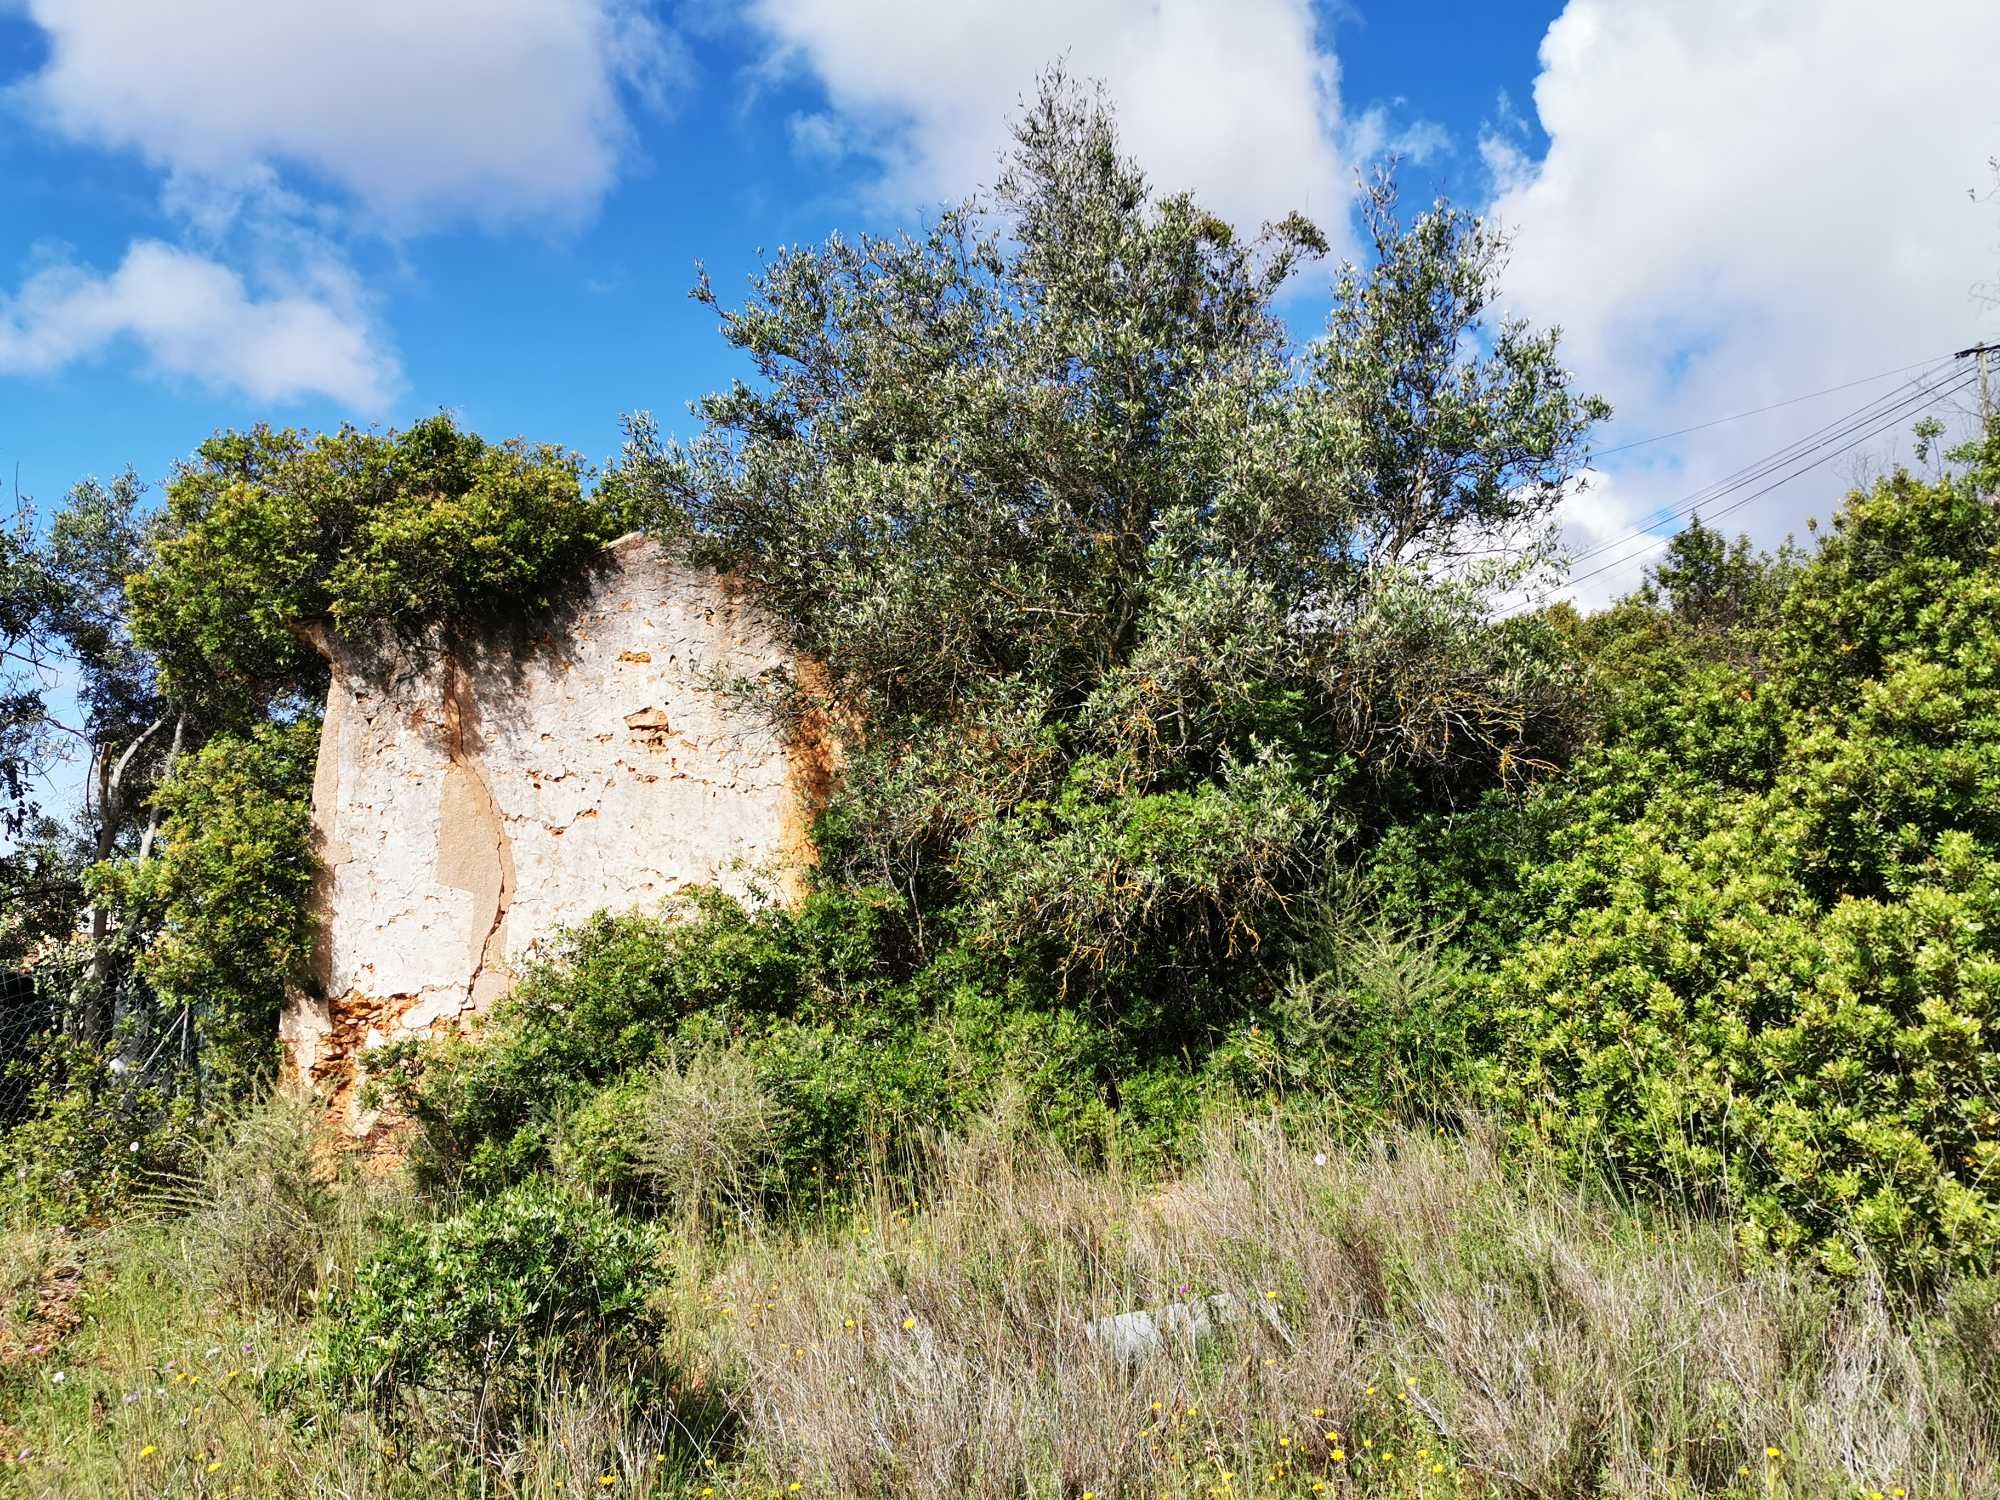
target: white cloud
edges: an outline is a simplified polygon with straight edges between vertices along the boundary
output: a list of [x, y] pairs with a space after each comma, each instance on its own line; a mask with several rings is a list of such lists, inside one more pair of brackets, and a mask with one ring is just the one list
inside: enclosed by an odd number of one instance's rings
[[[1007, 125], [1045, 66], [1062, 60], [1074, 76], [1104, 80], [1118, 109], [1123, 142], [1162, 190], [1194, 189], [1215, 210], [1248, 227], [1302, 209], [1338, 241], [1345, 233], [1354, 188], [1338, 94], [1338, 67], [1306, 0], [960, 0], [749, 0], [748, 18], [773, 46], [773, 66], [803, 68], [819, 81], [844, 134], [813, 128], [812, 142], [839, 139], [881, 161], [880, 195], [897, 208], [932, 208], [993, 180]], [[1423, 134], [1410, 144], [1432, 150], [1436, 138]]]
[[1420, 165], [1425, 164], [1435, 155], [1451, 151], [1455, 144], [1449, 131], [1435, 122], [1421, 119], [1399, 127], [1393, 122], [1387, 107], [1377, 104], [1355, 116], [1345, 133], [1346, 154], [1354, 159], [1363, 160], [1386, 154]]
[[317, 173], [397, 231], [465, 215], [488, 223], [539, 215], [571, 221], [591, 211], [615, 179], [628, 134], [627, 98], [658, 107], [686, 69], [678, 44], [637, 0], [176, 0], [24, 0], [27, 13], [47, 34], [50, 55], [44, 68], [12, 91], [16, 113], [78, 141], [136, 152], [179, 178], [232, 182], [269, 164]]
[[383, 412], [401, 382], [397, 361], [379, 346], [358, 307], [358, 294], [338, 265], [301, 267], [297, 287], [257, 296], [236, 272], [214, 259], [154, 240], [139, 240], [108, 275], [67, 263], [46, 266], [30, 275], [15, 295], [0, 298], [0, 373], [38, 374], [55, 371], [127, 339], [137, 346], [155, 374], [238, 390], [258, 400], [285, 401], [318, 395], [369, 416]]
[[803, 158], [825, 161], [839, 160], [850, 150], [846, 130], [838, 119], [824, 111], [792, 114], [786, 123], [793, 150]]
[[[1985, 160], [2000, 149], [2000, 98], [1991, 69], [2000, 52], [2000, 6], [1917, 0], [1889, 9], [1865, 0], [1743, 4], [1740, 0], [1573, 0], [1544, 38], [1533, 102], [1550, 146], [1539, 164], [1522, 154], [1513, 131], [1488, 131], [1480, 148], [1496, 179], [1495, 215], [1518, 233], [1506, 291], [1517, 311], [1564, 327], [1569, 360], [1620, 412], [1602, 440], [1610, 446], [1776, 401], [1959, 347], [2000, 326], [2000, 314], [1971, 295], [2000, 265], [2000, 215], [1967, 192], [1991, 181]], [[1893, 386], [1887, 381], [1606, 460], [1617, 482], [1591, 496], [1587, 530], [1632, 529], [1657, 509]], [[1769, 542], [1829, 509], [1851, 470], [1843, 458], [1722, 520]], [[1640, 576], [1637, 562], [1607, 582], [1628, 588]]]

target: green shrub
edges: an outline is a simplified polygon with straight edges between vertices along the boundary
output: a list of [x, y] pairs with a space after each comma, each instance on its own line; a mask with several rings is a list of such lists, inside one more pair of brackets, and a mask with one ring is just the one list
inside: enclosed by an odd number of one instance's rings
[[1477, 1028], [1479, 1095], [1535, 1138], [1634, 1182], [1732, 1207], [1753, 1244], [1811, 1253], [1838, 1273], [1875, 1261], [1909, 1282], [1991, 1268], [2000, 1256], [2000, 1059], [1991, 1035], [2000, 998], [2000, 522], [1978, 475], [1925, 485], [1900, 474], [1851, 499], [1816, 555], [1790, 575], [1776, 630], [1735, 638], [1742, 661], [1715, 660], [1715, 641], [1642, 622], [1646, 650], [1667, 661], [1680, 643], [1683, 670], [1645, 675], [1621, 687], [1617, 737], [1579, 763], [1522, 900], [1539, 927], [1480, 989], [1492, 1021]]
[[544, 1168], [562, 1120], [606, 1084], [684, 1052], [773, 1029], [850, 1019], [857, 1031], [895, 1018], [869, 1003], [893, 986], [879, 938], [883, 901], [874, 893], [825, 892], [794, 913], [773, 906], [753, 909], [713, 893], [692, 893], [666, 916], [598, 916], [563, 938], [547, 959], [530, 969], [476, 1037], [401, 1045], [386, 1052], [374, 1073], [392, 1098], [420, 1127], [413, 1160], [428, 1178], [490, 1188]]
[[555, 447], [488, 443], [442, 414], [385, 435], [349, 428], [316, 437], [263, 426], [211, 437], [168, 485], [166, 516], [153, 563], [129, 585], [134, 639], [157, 656], [174, 698], [257, 714], [271, 701], [321, 691], [324, 671], [296, 631], [323, 618], [348, 631], [388, 626], [413, 634], [442, 623], [547, 605], [554, 587], [624, 528], [609, 498], [583, 494], [581, 460]]
[[641, 1127], [637, 1171], [653, 1193], [689, 1224], [698, 1225], [746, 1212], [760, 1202], [778, 1151], [783, 1112], [761, 1080], [752, 1058], [742, 1050], [700, 1051], [683, 1066], [665, 1066], [648, 1077], [640, 1097]]
[[151, 860], [101, 864], [91, 874], [108, 899], [145, 918], [150, 932], [137, 964], [160, 1010], [170, 1016], [185, 1012], [200, 1044], [204, 1086], [215, 1099], [246, 1097], [271, 1080], [277, 1063], [277, 1021], [287, 994], [309, 982], [312, 930], [310, 895], [318, 864], [309, 802], [320, 728], [317, 717], [284, 723], [264, 722], [245, 734], [220, 734], [183, 762], [157, 794], [163, 814], [159, 852]]
[[769, 1152], [752, 1176], [767, 1201], [800, 1191], [816, 1202], [832, 1179], [862, 1158], [900, 1159], [924, 1132], [946, 1129], [980, 1111], [1002, 1086], [1015, 1090], [1024, 1111], [1080, 1156], [1098, 1156], [1121, 1134], [1146, 1158], [1167, 1160], [1199, 1111], [1192, 1084], [1210, 1020], [1201, 1011], [1176, 1009], [1171, 992], [1135, 995], [1130, 1006], [1070, 1004], [1016, 952], [956, 945], [911, 974], [901, 970], [897, 905], [876, 892], [822, 890], [795, 913], [697, 895], [668, 917], [600, 917], [568, 936], [472, 1036], [390, 1048], [374, 1071], [382, 1089], [420, 1126], [413, 1160], [426, 1180], [487, 1191], [550, 1166], [624, 1201], [661, 1200], [646, 1187], [649, 1094], [685, 1090], [688, 1109], [707, 1087], [745, 1106], [754, 1095], [772, 1103], [744, 1116]]
[[641, 1072], [626, 1075], [592, 1094], [556, 1121], [550, 1156], [553, 1173], [560, 1180], [606, 1196], [619, 1203], [631, 1203], [646, 1194], [640, 1166], [644, 1151], [650, 1074]]
[[532, 1377], [551, 1363], [573, 1370], [614, 1371], [625, 1379], [646, 1380], [657, 1374], [659, 1320], [650, 1300], [663, 1283], [651, 1234], [594, 1201], [574, 1197], [541, 1179], [515, 1186], [434, 1222], [397, 1225], [358, 1270], [351, 1286], [326, 1297], [315, 1323], [307, 1371], [335, 1397], [391, 1412], [423, 1390], [494, 1402], [504, 1408], [529, 1399]]
[[11, 1217], [37, 1222], [73, 1224], [102, 1215], [140, 1190], [186, 1174], [200, 1140], [196, 1100], [168, 1075], [148, 1079], [83, 1044], [57, 1040], [42, 1052], [38, 1075], [20, 1074], [3, 1082], [26, 1087], [28, 1098], [24, 1121], [0, 1135], [0, 1204]]

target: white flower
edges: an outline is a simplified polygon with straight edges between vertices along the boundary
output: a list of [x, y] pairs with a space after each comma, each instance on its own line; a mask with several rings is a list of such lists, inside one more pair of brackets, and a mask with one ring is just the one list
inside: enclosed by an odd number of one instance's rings
[[127, 1070], [127, 1065], [123, 1059], [114, 1059], [109, 1065], [110, 1071], [115, 1075], [123, 1075]]
[[1317, 1167], [1323, 1167], [1327, 1165], [1328, 1161], [1328, 1155], [1324, 1152], [1317, 1152], [1314, 1157], [1314, 1165]]
[[140, 1151], [140, 1143], [135, 1140], [128, 1145], [128, 1151], [132, 1154], [138, 1154]]
[[53, 1373], [50, 1378], [53, 1384], [63, 1384], [66, 1380], [66, 1373], [60, 1370]]

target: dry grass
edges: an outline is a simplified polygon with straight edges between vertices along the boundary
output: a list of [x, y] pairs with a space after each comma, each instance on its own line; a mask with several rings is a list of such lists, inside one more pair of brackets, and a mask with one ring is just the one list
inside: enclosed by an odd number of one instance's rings
[[[0, 1494], [78, 1496], [760, 1496], [1062, 1497], [1363, 1494], [1411, 1496], [2000, 1495], [1991, 1394], [2000, 1380], [2000, 1312], [1982, 1288], [1962, 1288], [1949, 1312], [1915, 1321], [1880, 1292], [1740, 1265], [1719, 1230], [1648, 1216], [1499, 1161], [1489, 1143], [1397, 1134], [1360, 1153], [1292, 1144], [1268, 1127], [1240, 1123], [1218, 1133], [1202, 1165], [1166, 1186], [1078, 1168], [1000, 1127], [938, 1149], [915, 1199], [885, 1185], [852, 1216], [680, 1241], [671, 1320], [684, 1389], [734, 1408], [734, 1434], [682, 1465], [663, 1457], [688, 1444], [671, 1415], [596, 1382], [550, 1379], [537, 1420], [478, 1467], [443, 1439], [404, 1448], [367, 1421], [260, 1401], [256, 1381], [298, 1354], [305, 1327], [278, 1296], [217, 1297], [218, 1259], [239, 1254], [185, 1221], [109, 1232], [91, 1248], [84, 1322], [49, 1357], [0, 1385], [0, 1414], [25, 1462], [0, 1467]], [[1224, 1292], [1241, 1316], [1198, 1344], [1168, 1340], [1152, 1359], [1128, 1369], [1085, 1334], [1095, 1317]], [[354, 1182], [332, 1190], [347, 1204], [317, 1231], [338, 1278], [353, 1264], [387, 1189]], [[242, 1264], [267, 1264], [282, 1288], [299, 1262], [288, 1239], [268, 1260], [254, 1235]]]
[[[1946, 1347], [1912, 1335], [1878, 1288], [1836, 1292], [1774, 1268], [1748, 1273], [1716, 1231], [1641, 1217], [1501, 1166], [1489, 1144], [1404, 1136], [1321, 1162], [1268, 1129], [1240, 1125], [1216, 1140], [1202, 1168], [1162, 1190], [1083, 1171], [995, 1136], [944, 1151], [920, 1213], [882, 1212], [843, 1235], [773, 1236], [743, 1246], [704, 1304], [766, 1480], [827, 1493], [1003, 1496], [1330, 1492], [1561, 1495], [1997, 1493], [1994, 1413], [1980, 1409]], [[1220, 1292], [1252, 1311], [1207, 1345], [1171, 1344], [1130, 1375], [1085, 1336], [1090, 1319]]]
[[643, 1113], [637, 1167], [663, 1205], [691, 1232], [713, 1227], [717, 1222], [742, 1221], [757, 1197], [760, 1180], [774, 1149], [778, 1106], [758, 1080], [753, 1062], [739, 1049], [699, 1053], [682, 1067], [663, 1066], [649, 1080], [640, 1104]]
[[166, 1189], [166, 1207], [182, 1216], [180, 1234], [189, 1268], [229, 1309], [301, 1312], [330, 1269], [342, 1262], [347, 1243], [363, 1230], [369, 1195], [339, 1181], [352, 1167], [326, 1137], [323, 1112], [309, 1102], [280, 1095], [244, 1111], [216, 1130], [198, 1155], [193, 1176]]

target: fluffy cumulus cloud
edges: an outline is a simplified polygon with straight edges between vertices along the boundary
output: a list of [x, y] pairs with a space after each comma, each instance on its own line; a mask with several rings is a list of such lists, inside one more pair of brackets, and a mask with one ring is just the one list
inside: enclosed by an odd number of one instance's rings
[[1194, 189], [1216, 210], [1247, 226], [1303, 209], [1334, 235], [1345, 233], [1354, 177], [1349, 164], [1356, 134], [1378, 143], [1391, 133], [1380, 117], [1344, 122], [1339, 102], [1337, 62], [1308, 0], [960, 0], [750, 0], [746, 15], [770, 45], [772, 65], [802, 69], [823, 87], [828, 108], [792, 121], [794, 144], [816, 156], [851, 150], [881, 162], [880, 192], [894, 207], [929, 208], [992, 180], [1006, 127], [1041, 69], [1060, 59], [1077, 76], [1103, 80], [1117, 105], [1125, 143], [1163, 189]]
[[[1572, 0], [1543, 40], [1533, 105], [1548, 144], [1537, 160], [1526, 133], [1498, 126], [1481, 145], [1496, 182], [1495, 214], [1517, 233], [1507, 294], [1523, 314], [1563, 325], [1573, 365], [1620, 410], [1604, 441], [1613, 445], [1756, 407], [1956, 349], [2000, 330], [2000, 311], [1976, 294], [2000, 272], [2000, 211], [1988, 158], [2000, 152], [1999, 6], [1923, 0], [1886, 8], [1867, 0]], [[1571, 519], [1576, 544], [1594, 547], [1769, 451], [1898, 386], [1903, 376], [1606, 458], [1610, 477], [1580, 499]], [[1880, 463], [1892, 454], [1885, 438], [1730, 514], [1724, 522], [1771, 541], [1826, 510], [1858, 458]], [[1636, 562], [1579, 590], [1588, 598], [1628, 587], [1640, 573]]]
[[76, 140], [133, 151], [176, 174], [230, 180], [263, 163], [308, 170], [399, 230], [464, 215], [487, 222], [537, 216], [573, 219], [591, 210], [615, 179], [627, 133], [627, 100], [663, 101], [683, 64], [672, 37], [649, 11], [625, 0], [397, 0], [177, 0], [171, 4], [135, 4], [128, 0], [24, 0], [50, 47], [46, 65], [17, 89], [16, 108], [30, 119]]
[[52, 371], [116, 345], [130, 343], [157, 375], [241, 391], [259, 400], [282, 401], [317, 395], [370, 415], [383, 410], [401, 381], [394, 357], [379, 349], [355, 303], [356, 293], [335, 266], [321, 266], [310, 285], [258, 295], [237, 272], [212, 258], [155, 240], [135, 241], [115, 270], [105, 273], [66, 263], [45, 266], [30, 276], [16, 294], [0, 299], [0, 372], [31, 374]]
[[13, 119], [75, 143], [136, 154], [162, 174], [161, 208], [180, 226], [181, 246], [136, 238], [115, 270], [45, 266], [0, 302], [0, 371], [47, 371], [107, 348], [137, 348], [150, 372], [281, 400], [319, 395], [371, 416], [382, 412], [401, 380], [351, 268], [355, 242], [467, 221], [479, 224], [574, 224], [588, 217], [615, 181], [630, 144], [632, 110], [666, 105], [686, 69], [679, 45], [645, 0], [191, 0], [162, 5], [120, 0], [14, 0], [45, 35], [47, 60], [3, 99]]

